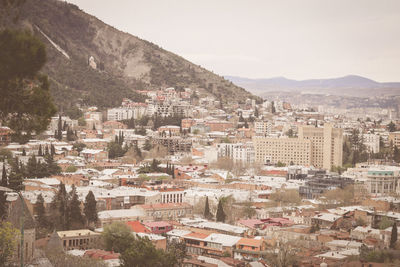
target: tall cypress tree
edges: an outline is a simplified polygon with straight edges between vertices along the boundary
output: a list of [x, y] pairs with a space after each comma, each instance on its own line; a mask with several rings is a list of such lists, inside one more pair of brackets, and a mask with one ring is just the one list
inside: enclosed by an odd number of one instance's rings
[[53, 144], [51, 144], [50, 151], [51, 149], [50, 153], [52, 157], [53, 156], [55, 155], [55, 148]]
[[390, 242], [390, 248], [395, 249], [397, 240], [397, 223], [395, 222], [392, 227], [391, 237]]
[[7, 197], [6, 192], [2, 191], [0, 191], [0, 222], [7, 218], [7, 214]]
[[65, 185], [61, 182], [59, 185], [58, 191], [57, 192], [53, 199], [51, 206], [52, 210], [52, 214], [54, 217], [52, 221], [54, 224], [54, 228], [57, 229], [66, 230], [69, 228], [68, 211], [68, 195], [65, 188]]
[[[0, 222], [5, 219], [6, 219], [7, 211], [7, 199], [6, 201], [7, 195], [6, 197], [6, 192], [2, 191], [0, 191]], [[1, 186], [7, 187], [8, 186], [6, 169], [5, 168], [5, 162], [3, 162], [2, 177]]]
[[85, 199], [84, 208], [84, 214], [88, 224], [92, 223], [96, 223], [98, 219], [97, 213], [97, 209], [96, 204], [97, 206], [97, 200], [96, 202], [95, 197], [92, 191], [91, 192], [90, 190]]
[[212, 215], [210, 211], [209, 204], [208, 196], [207, 195], [205, 203], [204, 216], [207, 220], [208, 219], [212, 218]]
[[141, 159], [142, 157], [142, 153], [140, 148], [139, 148], [137, 143], [135, 143], [134, 149], [135, 153], [137, 156], [137, 157]]
[[72, 189], [70, 193], [69, 192], [69, 197], [70, 201], [68, 207], [68, 218], [70, 221], [70, 227], [78, 229], [82, 228], [83, 224], [83, 217], [82, 215], [80, 206], [81, 202], [80, 202], [77, 194], [75, 185], [72, 185]]
[[27, 175], [29, 178], [38, 177], [38, 173], [40, 162], [38, 165], [38, 161], [36, 159], [35, 155], [32, 155], [28, 160], [27, 166], [26, 167]]
[[219, 200], [216, 216], [216, 221], [221, 222], [225, 222], [226, 216], [226, 215], [223, 209], [222, 201], [220, 200]]
[[59, 115], [58, 126], [57, 132], [57, 136], [56, 138], [61, 141], [62, 139], [62, 120], [61, 115]]
[[8, 187], [16, 191], [21, 191], [23, 188], [23, 180], [24, 176], [21, 170], [19, 161], [17, 157], [11, 161], [11, 170], [8, 177]]
[[171, 169], [172, 173], [172, 178], [175, 179], [175, 165], [172, 165], [172, 171]]
[[5, 162], [3, 162], [2, 175], [2, 179], [1, 184], [3, 187], [7, 187], [8, 185], [7, 176]]
[[44, 200], [42, 194], [39, 194], [37, 197], [36, 204], [35, 208], [37, 216], [37, 222], [39, 227], [43, 228], [47, 228], [48, 224], [44, 204]]
[[42, 147], [41, 143], [39, 146], [38, 152], [38, 156], [43, 156]]

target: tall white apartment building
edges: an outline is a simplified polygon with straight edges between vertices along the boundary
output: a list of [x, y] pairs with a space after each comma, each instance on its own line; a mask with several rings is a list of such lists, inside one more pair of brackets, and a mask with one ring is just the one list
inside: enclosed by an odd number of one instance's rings
[[362, 135], [363, 143], [366, 147], [368, 151], [374, 153], [378, 153], [380, 149], [380, 136], [375, 134], [364, 134]]
[[107, 120], [117, 121], [131, 119], [131, 118], [138, 119], [145, 115], [147, 107], [146, 106], [138, 105], [139, 106], [123, 107], [108, 109], [107, 112]]
[[342, 166], [343, 129], [339, 129], [333, 128], [331, 124], [325, 123], [324, 128], [320, 128], [312, 126], [299, 126], [298, 138], [277, 138], [254, 136], [253, 140], [255, 151], [255, 155], [256, 161], [266, 164], [275, 164], [279, 161], [288, 165], [291, 164], [310, 166], [311, 165], [318, 168], [322, 168], [330, 170], [332, 166]]
[[255, 161], [265, 164], [275, 164], [279, 162], [285, 163], [286, 165], [295, 164], [295, 165], [310, 166], [311, 164], [311, 140], [303, 140], [296, 138], [277, 138], [267, 137], [253, 136], [253, 142], [255, 150]]
[[245, 143], [223, 143], [217, 144], [217, 148], [218, 158], [227, 157], [232, 159], [237, 162], [249, 163], [253, 163], [255, 160], [255, 152], [254, 147], [252, 142], [249, 142]]
[[260, 136], [267, 136], [271, 134], [272, 130], [272, 123], [268, 121], [257, 121], [254, 123], [254, 127], [256, 135]]
[[329, 170], [334, 166], [342, 166], [343, 148], [343, 129], [333, 128], [332, 124], [326, 122], [323, 128], [311, 126], [303, 126], [299, 127], [298, 138], [304, 140], [311, 140], [311, 161], [313, 165], [318, 168], [323, 168]]

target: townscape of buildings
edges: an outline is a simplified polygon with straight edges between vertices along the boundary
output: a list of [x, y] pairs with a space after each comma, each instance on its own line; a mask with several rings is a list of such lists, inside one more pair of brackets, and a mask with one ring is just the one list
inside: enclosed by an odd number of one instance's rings
[[[24, 144], [11, 143], [11, 129], [0, 127], [0, 145], [23, 163], [27, 163], [33, 154], [39, 162], [44, 160], [39, 150], [54, 149], [54, 160], [61, 168], [61, 173], [41, 178], [35, 177], [23, 180], [24, 189], [21, 193], [31, 217], [25, 225], [25, 262], [31, 262], [35, 257], [35, 250], [58, 241], [65, 251], [74, 255], [102, 259], [110, 266], [119, 266], [119, 254], [99, 248], [104, 228], [116, 222], [123, 222], [137, 236], [148, 237], [156, 247], [165, 250], [172, 241], [184, 242], [189, 256], [184, 259], [183, 266], [274, 266], [270, 259], [290, 247], [288, 255], [300, 266], [334, 266], [351, 262], [374, 261], [363, 254], [394, 247], [392, 229], [400, 220], [400, 168], [395, 150], [400, 146], [400, 132], [396, 132], [398, 123], [390, 111], [372, 113], [355, 119], [352, 114], [336, 115], [325, 109], [277, 101], [265, 101], [261, 104], [249, 98], [241, 104], [230, 104], [221, 108], [221, 103], [216, 99], [187, 88], [182, 90], [168, 88], [157, 91], [141, 91], [147, 98], [145, 103], [137, 103], [125, 98], [120, 106], [101, 111], [94, 107], [82, 108], [82, 118], [72, 119], [64, 114], [53, 118], [47, 131]], [[65, 184], [68, 193], [74, 185], [82, 206], [89, 191], [93, 192], [97, 204], [98, 220], [93, 227], [55, 232], [47, 238], [36, 239], [35, 228], [37, 197], [42, 193], [45, 208], [49, 209], [61, 183]], [[11, 213], [18, 208], [18, 194], [8, 192], [7, 199]], [[226, 217], [223, 221], [217, 220], [216, 215], [220, 201], [225, 202], [224, 211]], [[11, 168], [9, 164], [0, 164], [8, 174]], [[205, 216], [206, 201], [212, 216]], [[119, 146], [124, 152], [116, 152], [114, 146]], [[157, 169], [149, 168], [155, 162]]]

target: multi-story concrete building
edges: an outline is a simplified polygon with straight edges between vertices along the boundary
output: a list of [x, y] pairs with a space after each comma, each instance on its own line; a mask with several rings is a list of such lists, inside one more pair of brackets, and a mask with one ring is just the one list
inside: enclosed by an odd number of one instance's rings
[[147, 105], [142, 103], [135, 103], [128, 106], [121, 107], [117, 108], [108, 109], [107, 112], [107, 120], [112, 121], [118, 121], [132, 119], [130, 118], [138, 119], [145, 115], [147, 111]]
[[167, 187], [164, 187], [160, 188], [155, 188], [153, 189], [161, 193], [161, 203], [181, 203], [184, 201], [182, 201], [184, 193], [184, 189], [182, 188]]
[[325, 128], [319, 128], [311, 126], [303, 126], [299, 128], [298, 138], [280, 138], [258, 137], [253, 137], [253, 141], [255, 149], [255, 155], [256, 161], [266, 164], [276, 164], [278, 161], [286, 164], [294, 164], [308, 166], [312, 165], [318, 168], [322, 168], [330, 170], [332, 166], [342, 166], [342, 160], [343, 133], [341, 129], [333, 128], [331, 124], [325, 124]]
[[227, 157], [233, 159], [234, 161], [248, 163], [253, 163], [255, 160], [255, 152], [254, 147], [252, 142], [248, 142], [246, 143], [223, 143], [217, 144], [218, 156], [219, 158], [223, 157]]
[[390, 132], [389, 135], [389, 143], [391, 143], [399, 148], [400, 148], [400, 131], [396, 131], [398, 132]]
[[254, 123], [254, 127], [256, 135], [258, 135], [267, 136], [271, 134], [272, 128], [272, 123], [268, 121], [257, 121]]
[[87, 249], [95, 247], [97, 247], [100, 239], [100, 234], [86, 229], [81, 229], [81, 230], [59, 231], [57, 233], [61, 240], [63, 245], [64, 250], [83, 249]]
[[375, 134], [363, 134], [362, 137], [363, 143], [366, 147], [368, 151], [374, 153], [378, 153], [380, 149], [380, 136]]
[[312, 126], [303, 126], [299, 127], [298, 134], [298, 138], [301, 140], [311, 140], [311, 159], [312, 165], [318, 168], [322, 168], [330, 170], [332, 166], [342, 166], [343, 135], [343, 129], [333, 128], [332, 124], [326, 123], [323, 128], [316, 127]]
[[253, 142], [255, 150], [255, 161], [266, 164], [275, 164], [279, 162], [284, 163], [288, 165], [293, 164], [306, 166], [310, 166], [312, 162], [311, 159], [311, 140], [304, 140], [296, 138], [281, 138], [259, 137], [253, 137]]
[[173, 154], [176, 152], [189, 152], [191, 151], [192, 143], [191, 139], [178, 137], [179, 136], [174, 136], [170, 137], [157, 137], [153, 139], [154, 144], [158, 144], [162, 145], [167, 148], [169, 153]]
[[387, 194], [396, 192], [396, 189], [399, 173], [398, 171], [390, 170], [371, 169], [368, 171], [367, 178], [368, 178], [367, 183], [367, 189], [369, 193], [374, 194]]

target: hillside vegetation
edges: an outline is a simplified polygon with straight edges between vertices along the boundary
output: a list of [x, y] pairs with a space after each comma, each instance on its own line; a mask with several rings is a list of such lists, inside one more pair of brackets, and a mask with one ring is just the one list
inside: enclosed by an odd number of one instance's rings
[[[214, 96], [224, 102], [243, 102], [247, 97], [256, 98], [250, 93], [219, 76], [178, 56], [142, 39], [120, 31], [87, 14], [74, 5], [64, 2], [53, 0], [27, 0], [14, 12], [7, 12], [8, 18], [1, 20], [1, 27], [13, 27], [29, 29], [46, 44], [48, 61], [44, 70], [50, 77], [52, 94], [57, 104], [66, 109], [77, 103], [102, 107], [108, 107], [118, 105], [123, 97], [128, 97], [138, 101], [145, 100], [136, 90], [151, 89], [153, 90], [166, 87], [184, 88], [189, 87]], [[87, 60], [92, 56], [97, 66], [97, 70], [90, 67]], [[69, 56], [64, 55], [61, 50]]]

